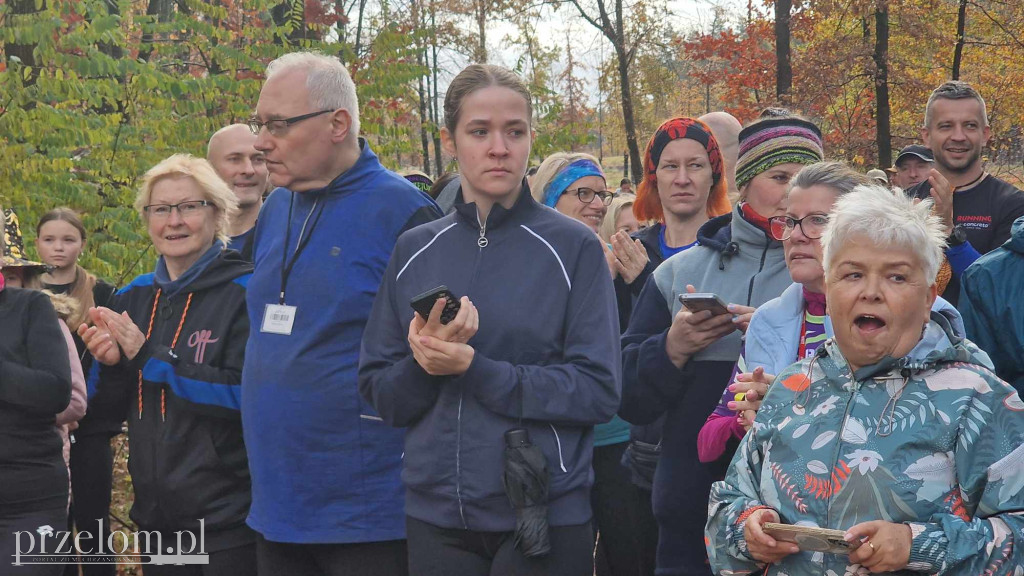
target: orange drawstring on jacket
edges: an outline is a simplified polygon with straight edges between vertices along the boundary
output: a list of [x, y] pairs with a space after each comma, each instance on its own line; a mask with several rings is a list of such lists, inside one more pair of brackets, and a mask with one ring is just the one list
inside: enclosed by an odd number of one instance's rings
[[[192, 299], [194, 293], [189, 293], [182, 315], [170, 346], [172, 351], [175, 347], [184, 324]], [[151, 337], [158, 303], [162, 293], [162, 289], [158, 289], [156, 293], [146, 334], [147, 342]], [[138, 408], [139, 418], [141, 421], [143, 410], [143, 377], [142, 370], [139, 370], [138, 381]], [[165, 422], [166, 410], [166, 393], [162, 386], [161, 391], [161, 419]]]

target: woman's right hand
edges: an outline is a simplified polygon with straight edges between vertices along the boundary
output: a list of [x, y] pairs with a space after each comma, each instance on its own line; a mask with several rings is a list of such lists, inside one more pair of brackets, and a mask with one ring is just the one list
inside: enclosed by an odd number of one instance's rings
[[416, 336], [429, 336], [447, 342], [466, 344], [476, 333], [479, 327], [479, 313], [468, 297], [464, 296], [460, 300], [460, 308], [454, 319], [447, 324], [442, 324], [440, 318], [447, 301], [443, 298], [438, 298], [432, 307], [428, 318], [424, 319], [418, 313], [414, 313], [412, 328]]
[[94, 325], [90, 326], [84, 323], [79, 326], [77, 332], [93, 356], [104, 365], [117, 365], [121, 359], [121, 353], [117, 343], [109, 328], [103, 320], [99, 308], [91, 307], [88, 313]]
[[[731, 314], [722, 314], [714, 317], [711, 312], [706, 310], [696, 313], [692, 313], [683, 307], [674, 317], [666, 338], [666, 352], [674, 365], [680, 369], [688, 362], [691, 357], [720, 338], [734, 331], [736, 327]], [[686, 290], [690, 293], [696, 293], [695, 288], [691, 285], [687, 285]]]
[[800, 551], [795, 543], [778, 541], [763, 531], [763, 524], [770, 522], [779, 523], [780, 519], [776, 510], [764, 508], [753, 511], [744, 523], [744, 537], [749, 555], [759, 562], [772, 563], [778, 562], [787, 556]]
[[728, 402], [729, 409], [736, 412], [738, 421], [748, 430], [752, 425], [757, 412], [760, 408], [768, 388], [775, 379], [775, 375], [765, 374], [763, 367], [758, 367], [751, 373], [742, 373], [737, 375], [734, 383], [729, 386], [729, 392], [745, 394], [742, 400], [735, 400]]
[[649, 260], [648, 255], [640, 240], [631, 238], [625, 231], [619, 231], [611, 237], [611, 248], [613, 268], [613, 279], [616, 274], [620, 276], [626, 284], [632, 284], [643, 271]]

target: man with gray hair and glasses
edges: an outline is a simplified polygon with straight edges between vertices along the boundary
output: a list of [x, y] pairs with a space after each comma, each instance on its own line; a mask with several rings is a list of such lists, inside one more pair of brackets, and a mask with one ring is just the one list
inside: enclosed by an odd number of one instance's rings
[[356, 375], [361, 338], [379, 284], [398, 236], [406, 230], [440, 216], [435, 204], [401, 176], [385, 169], [359, 132], [359, 113], [355, 87], [346, 69], [336, 58], [308, 51], [284, 55], [269, 64], [254, 116], [247, 122], [257, 137], [254, 148], [263, 153], [274, 190], [266, 202], [256, 226], [253, 254], [256, 270], [248, 284], [247, 301], [252, 326], [243, 371], [242, 418], [252, 477], [253, 500], [247, 523], [260, 534], [257, 544], [258, 572], [270, 575], [407, 575], [401, 469], [404, 431], [386, 426], [358, 392]]
[[933, 152], [935, 165], [927, 179], [906, 192], [911, 196], [923, 199], [931, 197], [934, 201], [933, 212], [941, 218], [947, 236], [945, 253], [954, 274], [941, 296], [956, 305], [960, 290], [959, 276], [980, 256], [998, 247], [1009, 239], [1013, 222], [1024, 214], [1024, 193], [1008, 183], [986, 172], [981, 154], [991, 135], [984, 99], [973, 87], [962, 81], [948, 81], [936, 88], [928, 99], [921, 135], [924, 145]]

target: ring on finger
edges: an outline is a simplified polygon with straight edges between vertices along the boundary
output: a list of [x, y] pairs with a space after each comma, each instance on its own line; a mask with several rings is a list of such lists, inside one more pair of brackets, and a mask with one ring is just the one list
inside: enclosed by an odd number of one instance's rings
[[870, 548], [871, 548], [872, 552], [874, 552], [876, 551], [876, 547], [874, 546], [873, 542], [869, 541], [867, 543]]

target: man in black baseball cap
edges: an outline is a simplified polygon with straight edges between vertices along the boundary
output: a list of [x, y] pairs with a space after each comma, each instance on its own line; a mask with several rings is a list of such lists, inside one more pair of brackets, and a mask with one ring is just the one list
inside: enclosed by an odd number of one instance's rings
[[915, 144], [904, 147], [895, 160], [893, 170], [893, 184], [905, 190], [927, 179], [929, 172], [934, 166], [934, 157], [930, 149], [924, 146]]

